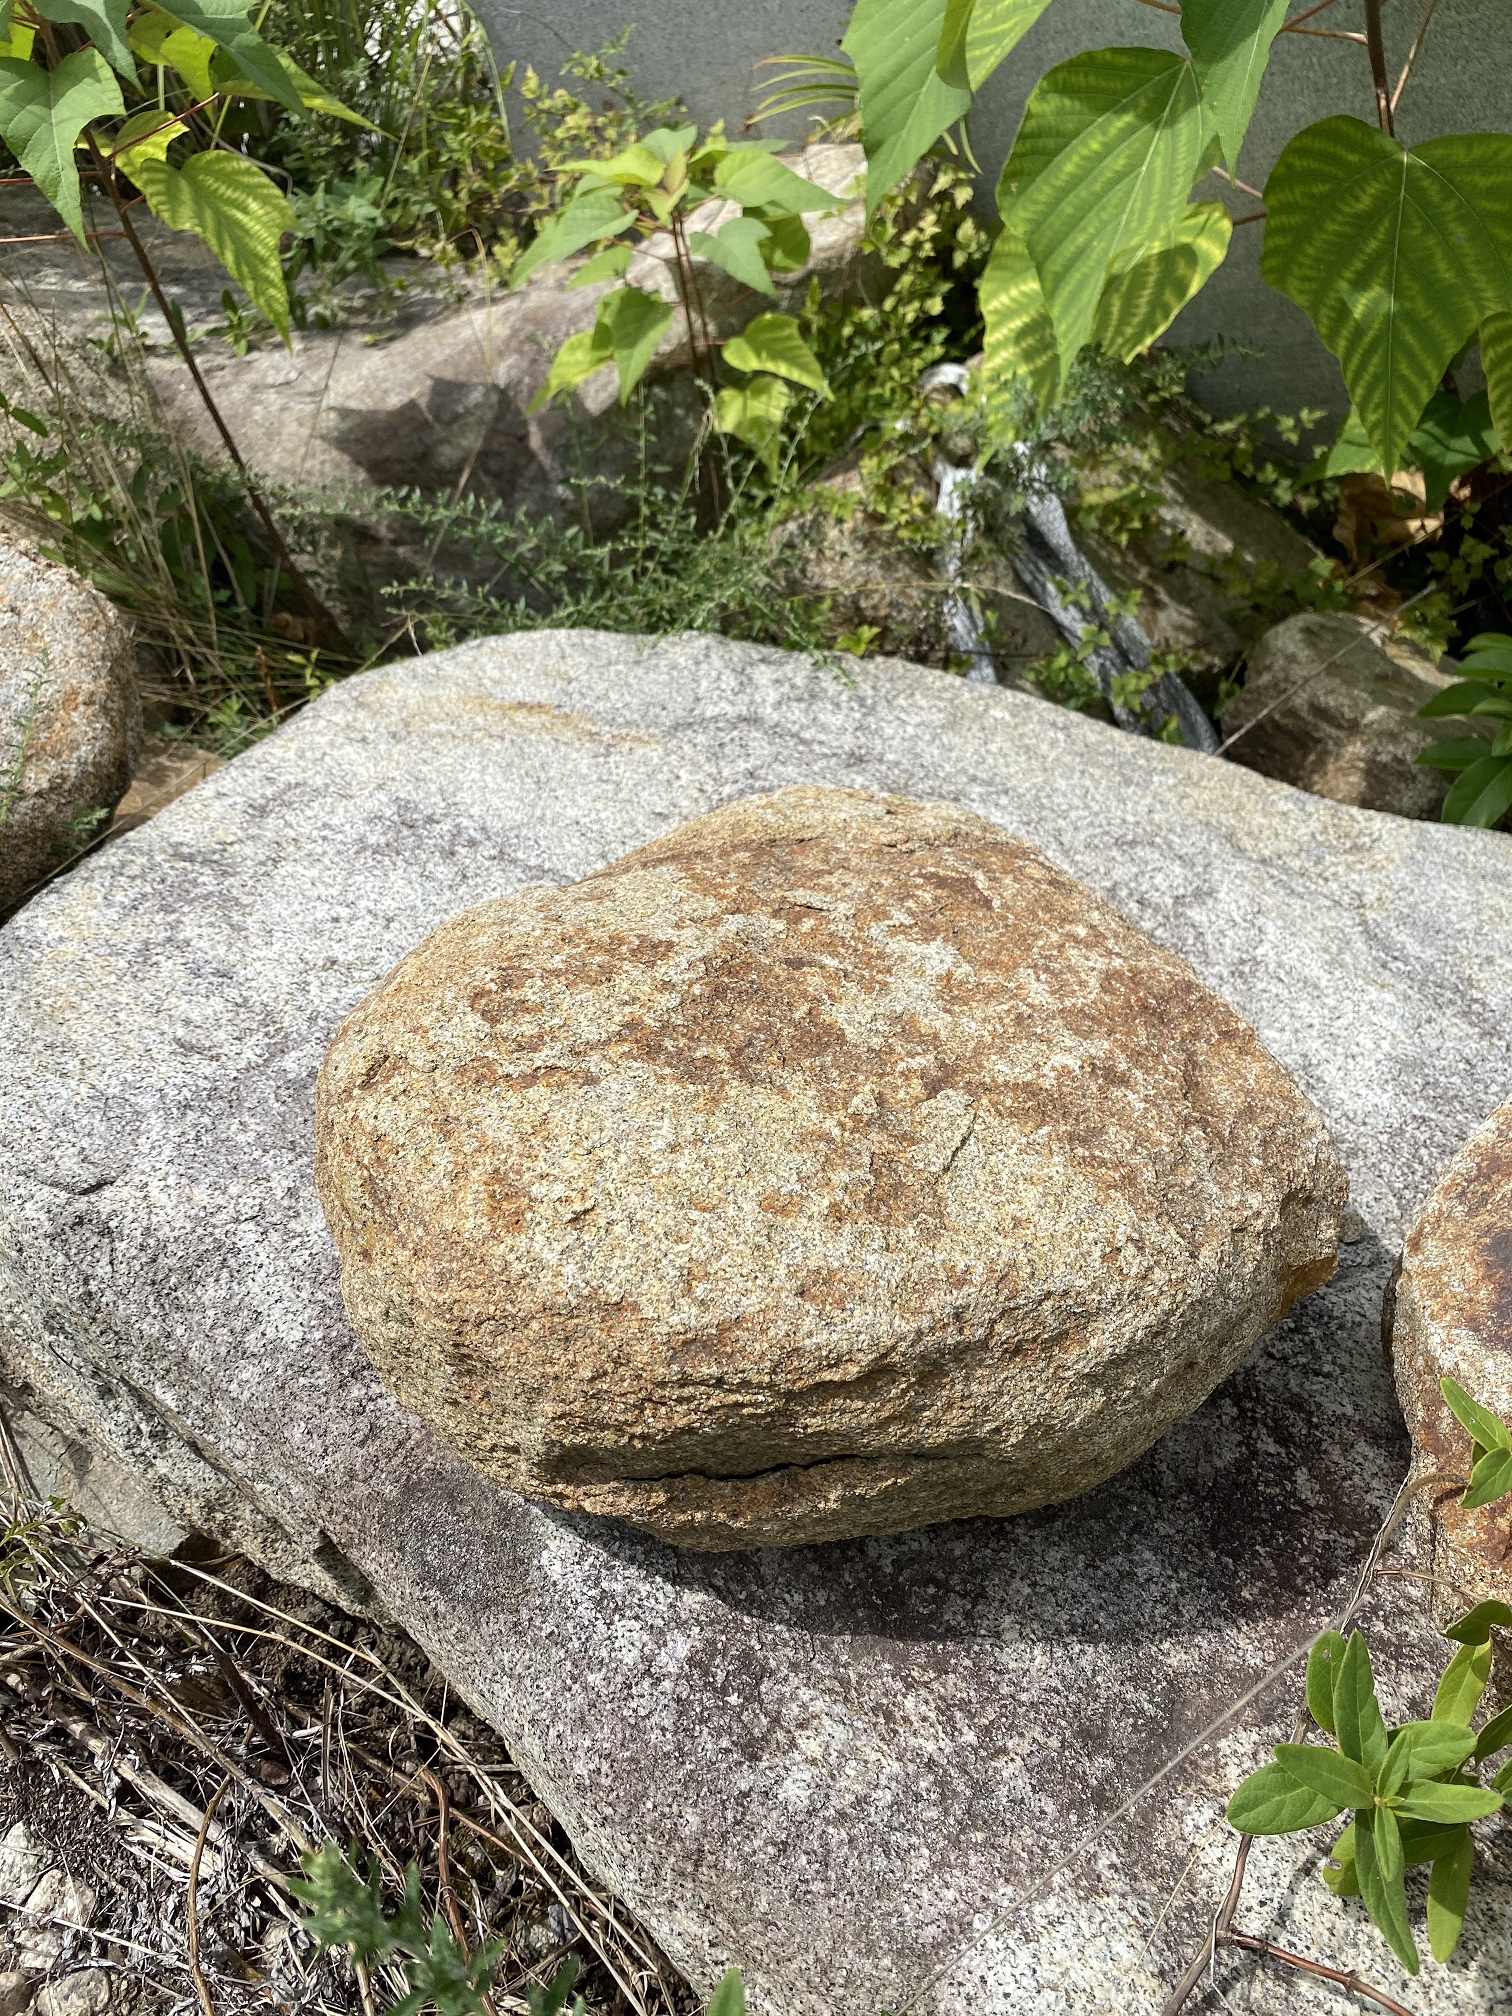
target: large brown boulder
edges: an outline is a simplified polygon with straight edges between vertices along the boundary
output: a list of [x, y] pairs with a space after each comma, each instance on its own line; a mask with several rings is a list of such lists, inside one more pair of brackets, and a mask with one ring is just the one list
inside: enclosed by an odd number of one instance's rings
[[[1421, 1473], [1449, 1479], [1467, 1479], [1472, 1461], [1471, 1436], [1446, 1405], [1440, 1379], [1451, 1377], [1478, 1403], [1512, 1425], [1512, 1107], [1504, 1104], [1450, 1162], [1406, 1239], [1393, 1291], [1388, 1297], [1386, 1326], [1399, 1396]], [[1458, 1503], [1463, 1490], [1448, 1482], [1430, 1493], [1446, 1558], [1440, 1567], [1446, 1581], [1473, 1595], [1512, 1601], [1512, 1498], [1467, 1511]]]
[[344, 1023], [324, 1061], [317, 1098], [317, 1184], [343, 1262], [343, 1292], [357, 1332], [391, 1390], [482, 1471], [530, 1497], [622, 1518], [683, 1544], [723, 1548], [888, 1531], [969, 1514], [1018, 1512], [1080, 1493], [1121, 1468], [1205, 1397], [1290, 1303], [1331, 1274], [1346, 1183], [1320, 1117], [1251, 1029], [1174, 956], [1027, 844], [959, 809], [843, 790], [799, 788], [728, 805], [569, 887], [535, 888], [469, 909], [434, 931]]

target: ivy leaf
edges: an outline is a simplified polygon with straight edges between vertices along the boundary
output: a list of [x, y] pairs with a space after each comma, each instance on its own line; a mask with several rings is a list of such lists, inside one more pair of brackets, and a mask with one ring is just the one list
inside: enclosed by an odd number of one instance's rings
[[70, 54], [48, 72], [35, 63], [0, 58], [0, 132], [25, 173], [32, 177], [82, 243], [83, 236], [81, 195], [75, 152], [83, 129], [96, 117], [121, 115], [125, 108], [117, 79], [99, 51], [89, 48]]
[[1461, 1824], [1500, 1810], [1503, 1802], [1501, 1793], [1477, 1785], [1425, 1781], [1410, 1787], [1399, 1798], [1397, 1810], [1405, 1816], [1439, 1824]]
[[1493, 1628], [1512, 1628], [1512, 1607], [1498, 1600], [1484, 1600], [1445, 1628], [1443, 1635], [1452, 1641], [1465, 1645], [1479, 1645], [1489, 1642]]
[[1040, 277], [1064, 371], [1090, 337], [1107, 273], [1174, 239], [1187, 208], [1189, 192], [1204, 163], [1207, 134], [1191, 64], [1168, 52], [1139, 48], [1111, 48], [1079, 55], [1047, 72], [1032, 93], [999, 186], [999, 208], [1021, 234]]
[[1369, 1806], [1374, 1799], [1376, 1786], [1373, 1774], [1362, 1764], [1329, 1747], [1286, 1743], [1275, 1746], [1276, 1763], [1296, 1781], [1332, 1803], [1335, 1809]]
[[1229, 169], [1236, 170], [1241, 146], [1251, 120], [1273, 41], [1287, 13], [1288, 0], [1182, 0], [1181, 28], [1212, 124], [1218, 134]]
[[598, 304], [596, 327], [604, 330], [619, 377], [619, 403], [624, 407], [631, 392], [647, 370], [658, 344], [675, 319], [673, 306], [635, 287], [625, 286], [604, 297]]
[[707, 2016], [745, 2016], [745, 1998], [742, 1978], [738, 1969], [732, 1967], [725, 1974], [718, 1985], [708, 2005]]
[[600, 190], [576, 196], [544, 228], [513, 267], [510, 286], [518, 286], [535, 268], [565, 259], [589, 245], [627, 230], [635, 221], [635, 212], [625, 209], [611, 190]]
[[1483, 322], [1479, 334], [1481, 360], [1487, 383], [1487, 390], [1492, 418], [1501, 444], [1505, 448], [1512, 447], [1512, 313], [1499, 313], [1490, 316]]
[[1217, 201], [1192, 206], [1179, 223], [1172, 242], [1144, 255], [1108, 278], [1096, 312], [1091, 341], [1106, 354], [1126, 363], [1143, 353], [1165, 332], [1182, 308], [1193, 298], [1227, 255], [1233, 226], [1226, 208]]
[[1269, 178], [1262, 272], [1267, 281], [1302, 307], [1342, 366], [1347, 386], [1388, 476], [1401, 464], [1402, 452], [1445, 370], [1489, 314], [1512, 308], [1512, 134], [1478, 134], [1441, 137], [1408, 152], [1377, 128], [1341, 114], [1306, 128], [1288, 143]]
[[135, 85], [139, 81], [128, 40], [127, 21], [131, 0], [28, 0], [34, 12], [43, 18], [57, 24], [79, 24], [84, 28], [95, 46], [113, 67]]
[[1268, 1764], [1249, 1775], [1233, 1795], [1226, 1810], [1229, 1823], [1241, 1833], [1260, 1835], [1283, 1834], [1319, 1825], [1336, 1818], [1343, 1805], [1302, 1784], [1278, 1763]]
[[797, 320], [791, 316], [766, 312], [749, 323], [743, 333], [724, 344], [725, 360], [739, 370], [769, 372], [819, 393], [828, 393], [827, 379], [817, 358], [802, 337]]
[[1059, 352], [1039, 276], [1023, 240], [1010, 223], [1005, 223], [979, 283], [979, 302], [985, 325], [983, 376], [984, 392], [990, 405], [1024, 397], [1033, 413], [1041, 413], [1056, 397], [1061, 375]]
[[1049, 0], [948, 0], [936, 54], [936, 68], [941, 79], [952, 87], [977, 91], [1044, 12]]
[[843, 209], [843, 200], [798, 174], [758, 145], [743, 143], [729, 148], [717, 162], [713, 178], [716, 193], [749, 209], [757, 208], [798, 216], [811, 212]]
[[1355, 1865], [1361, 1894], [1369, 1914], [1406, 1970], [1416, 1976], [1420, 1963], [1407, 1916], [1403, 1878], [1404, 1861], [1402, 1843], [1395, 1816], [1386, 1808], [1374, 1808], [1356, 1814], [1354, 1843]]
[[1464, 1509], [1474, 1509], [1496, 1502], [1512, 1492], [1512, 1449], [1493, 1448], [1487, 1450], [1475, 1464], [1472, 1470], [1469, 1488], [1459, 1502]]
[[279, 51], [269, 44], [251, 25], [247, 0], [175, 0], [162, 10], [187, 27], [217, 43], [235, 59], [239, 75], [263, 87], [269, 96], [297, 115], [303, 110], [299, 91], [291, 80]]
[[[1476, 1401], [1453, 1379], [1446, 1376], [1439, 1381], [1442, 1396], [1454, 1415], [1483, 1449], [1489, 1451], [1496, 1448], [1512, 1449], [1512, 1431], [1499, 1417]], [[1472, 641], [1472, 654], [1486, 639], [1478, 638]]]
[[1373, 1774], [1382, 1767], [1388, 1746], [1384, 1724], [1375, 1695], [1371, 1663], [1363, 1636], [1357, 1631], [1352, 1633], [1337, 1670], [1334, 1686], [1334, 1708], [1337, 1738], [1343, 1755], [1364, 1766]]
[[719, 430], [743, 441], [760, 455], [775, 475], [781, 424], [794, 396], [788, 384], [775, 377], [758, 376], [738, 386], [724, 388], [715, 401], [715, 423]]
[[868, 163], [867, 208], [870, 213], [889, 190], [902, 181], [943, 134], [969, 111], [973, 97], [968, 87], [946, 83], [935, 68], [948, 0], [858, 0], [842, 44], [858, 75], [862, 129]]
[[193, 156], [180, 171], [163, 161], [139, 160], [131, 174], [153, 212], [172, 228], [193, 231], [216, 253], [231, 275], [287, 342], [289, 338], [289, 306], [280, 257], [281, 236], [296, 225], [292, 207], [274, 181], [249, 157], [214, 149]]
[[1432, 1711], [1433, 1719], [1451, 1726], [1466, 1726], [1480, 1699], [1490, 1673], [1492, 1649], [1489, 1641], [1464, 1645], [1450, 1658], [1436, 1690]]
[[716, 235], [700, 231], [689, 234], [689, 248], [692, 253], [712, 262], [744, 285], [774, 297], [776, 289], [765, 264], [762, 248], [771, 235], [765, 225], [755, 218], [742, 216], [729, 220]]
[[1306, 1693], [1309, 1710], [1317, 1725], [1330, 1734], [1334, 1733], [1335, 1723], [1333, 1702], [1335, 1674], [1346, 1649], [1345, 1641], [1337, 1630], [1330, 1629], [1321, 1633], [1310, 1650], [1306, 1670]]
[[1434, 1860], [1430, 1876], [1427, 1904], [1427, 1924], [1433, 1958], [1442, 1963], [1450, 1958], [1462, 1933], [1474, 1863], [1474, 1841], [1467, 1830], [1462, 1832], [1455, 1846]]

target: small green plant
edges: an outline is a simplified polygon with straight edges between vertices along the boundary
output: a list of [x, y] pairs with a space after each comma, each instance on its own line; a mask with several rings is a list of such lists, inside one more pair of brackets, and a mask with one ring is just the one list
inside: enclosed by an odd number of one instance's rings
[[[614, 364], [623, 406], [676, 318], [676, 309], [659, 288], [626, 278], [637, 246], [659, 263], [682, 307], [695, 372], [712, 396], [713, 426], [751, 446], [774, 466], [782, 424], [798, 388], [822, 397], [829, 391], [823, 371], [793, 315], [765, 311], [730, 339], [719, 340], [700, 287], [695, 261], [706, 261], [730, 276], [745, 293], [776, 297], [774, 274], [801, 270], [812, 250], [804, 216], [841, 207], [838, 199], [788, 168], [764, 143], [728, 141], [719, 125], [700, 137], [697, 126], [659, 126], [610, 159], [564, 163], [574, 177], [568, 199], [513, 269], [515, 285], [542, 266], [588, 250], [592, 254], [572, 284], [620, 280], [598, 303], [593, 327], [567, 338], [556, 353], [538, 404], [570, 390], [599, 370]], [[693, 227], [699, 208], [723, 204], [737, 211], [711, 231]], [[736, 379], [718, 390], [722, 364]]]
[[1447, 1405], [1472, 1437], [1472, 1467], [1467, 1492], [1460, 1502], [1463, 1509], [1478, 1509], [1512, 1494], [1512, 1431], [1499, 1417], [1471, 1398], [1453, 1378], [1443, 1377], [1439, 1386]]
[[[1512, 634], [1484, 633], [1475, 637], [1459, 669], [1468, 676], [1443, 690], [1419, 711], [1424, 717], [1487, 717], [1502, 724], [1490, 741], [1480, 736], [1452, 738], [1434, 743], [1419, 756], [1418, 762], [1451, 772], [1456, 777], [1447, 794], [1442, 815], [1446, 821], [1480, 827], [1496, 827], [1512, 808]], [[1450, 1404], [1465, 1425], [1471, 1425], [1451, 1398]]]

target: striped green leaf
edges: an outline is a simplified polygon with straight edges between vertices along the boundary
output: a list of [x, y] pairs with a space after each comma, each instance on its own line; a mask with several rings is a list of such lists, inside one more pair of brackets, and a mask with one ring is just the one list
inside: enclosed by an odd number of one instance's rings
[[1231, 216], [1220, 202], [1193, 205], [1181, 220], [1173, 242], [1137, 259], [1123, 271], [1113, 273], [1105, 284], [1093, 326], [1092, 341], [1107, 354], [1128, 363], [1158, 339], [1226, 257], [1232, 232]]
[[280, 189], [254, 161], [240, 154], [217, 150], [194, 155], [180, 171], [163, 160], [139, 159], [130, 171], [153, 213], [174, 229], [193, 231], [210, 246], [236, 281], [287, 342], [289, 338], [289, 306], [280, 257], [281, 235], [295, 226], [294, 212]]
[[1020, 233], [1039, 276], [1064, 370], [1091, 337], [1106, 276], [1174, 238], [1188, 206], [1191, 186], [1204, 167], [1207, 135], [1192, 65], [1169, 52], [1128, 46], [1087, 52], [1051, 69], [1032, 92], [999, 186], [999, 207]]
[[912, 170], [931, 146], [970, 110], [972, 94], [967, 86], [947, 84], [936, 67], [948, 0], [858, 0], [842, 45], [859, 77], [862, 130], [868, 162], [867, 203], [869, 211]]
[[1432, 140], [1409, 152], [1376, 128], [1339, 115], [1304, 129], [1285, 148], [1265, 188], [1268, 216], [1262, 262], [1263, 277], [1303, 308], [1341, 364], [1351, 396], [1388, 475], [1400, 466], [1402, 453], [1446, 367], [1489, 315], [1512, 309], [1512, 134], [1461, 135]]
[[1060, 361], [1053, 328], [1036, 268], [1019, 234], [1008, 223], [999, 236], [979, 284], [979, 301], [985, 324], [983, 371], [983, 391], [999, 431], [1012, 432], [1012, 408], [1021, 402], [1037, 415], [1054, 400], [1060, 381]]
[[1181, 26], [1212, 125], [1219, 136], [1225, 160], [1235, 169], [1242, 143], [1251, 120], [1273, 41], [1287, 12], [1288, 0], [1182, 0]]
[[1480, 353], [1487, 384], [1492, 420], [1501, 444], [1505, 448], [1512, 446], [1512, 311], [1489, 316], [1480, 328]]
[[937, 69], [944, 82], [957, 88], [979, 89], [1045, 10], [1050, 0], [948, 0], [937, 52]]
[[138, 78], [127, 36], [127, 16], [130, 10], [130, 0], [29, 0], [33, 12], [49, 21], [60, 24], [78, 24], [114, 68], [135, 85]]
[[187, 27], [215, 42], [233, 57], [239, 75], [263, 87], [270, 97], [298, 115], [303, 101], [279, 51], [263, 39], [248, 19], [252, 0], [172, 0], [162, 10]]

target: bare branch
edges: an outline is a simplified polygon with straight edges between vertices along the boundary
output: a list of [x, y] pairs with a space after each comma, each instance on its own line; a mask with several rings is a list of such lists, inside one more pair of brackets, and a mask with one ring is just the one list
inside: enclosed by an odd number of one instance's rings
[[1403, 67], [1399, 80], [1390, 100], [1393, 114], [1397, 108], [1423, 44], [1427, 31], [1437, 8], [1438, 0], [1428, 0], [1427, 8]]

